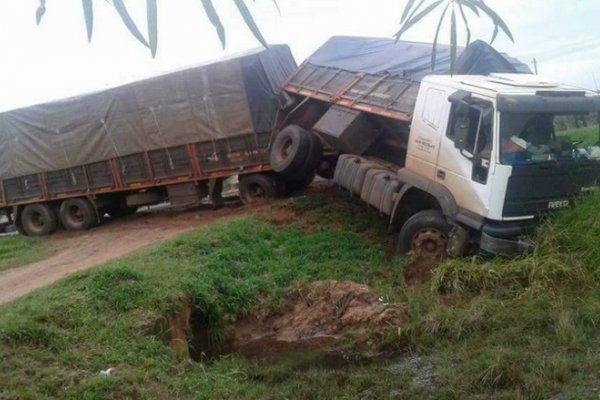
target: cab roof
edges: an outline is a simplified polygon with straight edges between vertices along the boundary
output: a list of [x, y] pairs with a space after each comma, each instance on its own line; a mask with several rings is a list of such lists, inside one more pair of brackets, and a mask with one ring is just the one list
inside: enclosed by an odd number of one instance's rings
[[597, 94], [589, 90], [577, 87], [545, 80], [537, 75], [529, 74], [507, 74], [493, 73], [487, 76], [479, 75], [456, 75], [452, 76], [446, 75], [431, 75], [424, 79], [428, 82], [468, 90], [472, 92], [490, 97], [495, 97], [499, 94], [520, 95], [534, 95], [541, 91], [548, 92], [576, 92], [580, 95], [592, 96]]

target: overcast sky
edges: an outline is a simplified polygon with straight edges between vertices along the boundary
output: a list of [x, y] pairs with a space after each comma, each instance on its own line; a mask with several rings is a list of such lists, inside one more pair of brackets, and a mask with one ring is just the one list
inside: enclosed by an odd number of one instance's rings
[[[96, 90], [190, 65], [258, 46], [229, 0], [213, 0], [227, 29], [228, 48], [222, 50], [218, 38], [203, 12], [200, 0], [159, 0], [159, 49], [156, 59], [128, 33], [115, 11], [105, 0], [95, 0], [95, 27], [92, 44], [87, 43], [81, 0], [47, 0], [47, 12], [41, 27], [34, 24], [38, 0], [0, 0], [0, 45], [2, 57], [0, 61], [0, 111]], [[496, 48], [517, 57], [529, 64], [536, 58], [542, 75], [553, 80], [596, 89], [593, 74], [600, 80], [600, 34], [597, 23], [600, 7], [599, 0], [487, 0], [488, 4], [500, 13], [513, 30], [516, 44], [502, 37], [496, 42]], [[271, 0], [247, 0], [248, 4], [269, 43], [285, 43], [290, 45], [297, 61], [301, 62], [332, 35], [390, 37], [398, 28], [404, 0], [277, 0], [282, 11], [279, 15]], [[436, 17], [426, 20], [405, 36], [406, 40], [431, 42], [437, 21]], [[125, 0], [141, 29], [145, 30], [145, 0]], [[475, 20], [472, 25], [473, 37], [489, 40], [493, 29], [488, 19]], [[448, 32], [442, 32], [442, 41], [447, 42]]]

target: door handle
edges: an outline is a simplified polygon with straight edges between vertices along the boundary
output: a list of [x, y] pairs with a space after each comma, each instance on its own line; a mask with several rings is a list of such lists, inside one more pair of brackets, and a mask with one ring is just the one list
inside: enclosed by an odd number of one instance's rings
[[437, 178], [442, 179], [440, 180], [444, 180], [446, 176], [446, 175], [445, 171], [441, 170], [437, 170]]

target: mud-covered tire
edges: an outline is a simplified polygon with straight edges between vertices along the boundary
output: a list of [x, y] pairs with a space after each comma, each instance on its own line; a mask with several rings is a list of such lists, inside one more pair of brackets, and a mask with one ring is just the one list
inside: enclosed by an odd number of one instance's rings
[[280, 193], [280, 187], [276, 178], [267, 174], [254, 174], [250, 175], [240, 176], [239, 189], [240, 198], [244, 204], [255, 204], [267, 200], [277, 198]]
[[20, 216], [20, 224], [24, 233], [28, 236], [45, 236], [53, 234], [58, 229], [58, 220], [55, 209], [53, 206], [46, 204], [31, 204], [26, 206], [25, 207]]
[[275, 139], [271, 147], [270, 154], [270, 164], [274, 171], [288, 178], [298, 178], [300, 173], [305, 169], [305, 164], [309, 158], [311, 150], [314, 146], [311, 133], [299, 126], [295, 125], [289, 125], [280, 132]]
[[441, 212], [436, 210], [426, 210], [417, 213], [410, 217], [402, 227], [399, 234], [398, 243], [398, 251], [402, 254], [408, 254], [413, 253], [424, 257], [433, 258], [442, 258], [445, 254], [449, 235], [451, 230], [451, 226], [446, 220]]
[[77, 231], [88, 230], [97, 224], [98, 220], [96, 210], [90, 201], [84, 198], [75, 198], [63, 201], [60, 207], [59, 212], [61, 222], [66, 229], [72, 231]]

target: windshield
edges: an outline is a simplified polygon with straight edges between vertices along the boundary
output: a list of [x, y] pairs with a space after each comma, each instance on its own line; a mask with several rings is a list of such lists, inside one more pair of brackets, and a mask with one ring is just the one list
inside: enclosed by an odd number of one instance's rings
[[514, 165], [550, 161], [600, 159], [598, 116], [596, 113], [580, 114], [523, 113], [507, 113], [501, 114], [500, 139], [500, 147], [501, 163], [508, 165]]

